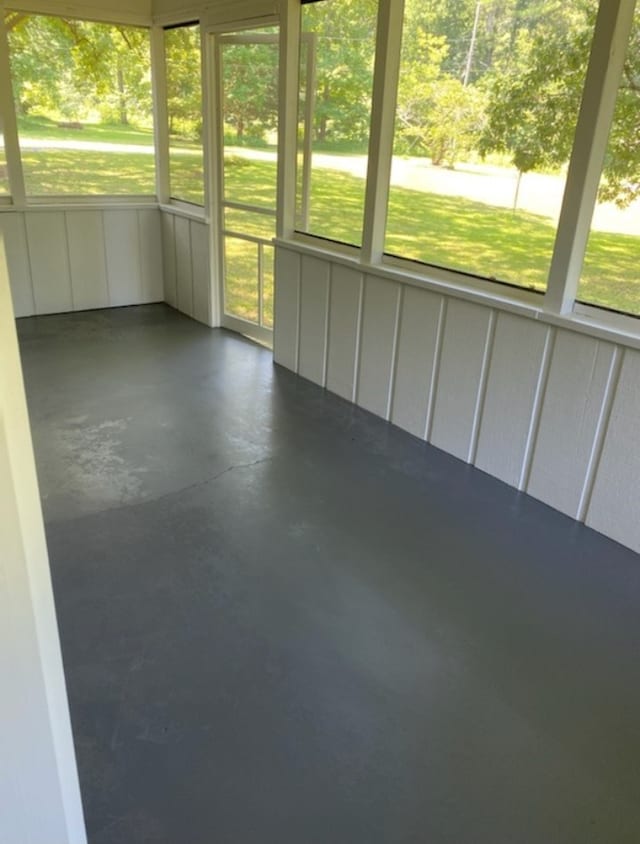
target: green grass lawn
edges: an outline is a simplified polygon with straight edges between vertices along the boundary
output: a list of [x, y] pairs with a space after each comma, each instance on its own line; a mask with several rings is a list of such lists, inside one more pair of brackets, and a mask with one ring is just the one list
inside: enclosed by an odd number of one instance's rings
[[[479, 202], [394, 187], [390, 200], [386, 250], [391, 253], [543, 291], [553, 247], [555, 228], [549, 219], [521, 211], [515, 212]], [[23, 150], [23, 160], [26, 182], [31, 195], [126, 194], [155, 194], [155, 158], [147, 153], [79, 151], [60, 149]], [[594, 232], [591, 236], [579, 294], [582, 300], [623, 311], [640, 314], [639, 240], [636, 236]], [[365, 180], [345, 173], [317, 168], [312, 172], [311, 233], [357, 245], [361, 241]], [[225, 165], [225, 198], [270, 208], [275, 205], [276, 163], [230, 156]], [[254, 319], [258, 309], [254, 298], [256, 271], [255, 245], [234, 241], [226, 259], [229, 272], [228, 300], [238, 314]], [[42, 119], [21, 120], [22, 137], [91, 140], [107, 142], [152, 145], [150, 131], [121, 127], [95, 126], [77, 130], [63, 130]], [[171, 154], [172, 195], [198, 203], [202, 203], [202, 162], [197, 146], [181, 141]], [[255, 215], [255, 225], [267, 236], [273, 221]], [[250, 230], [245, 222], [242, 231]]]

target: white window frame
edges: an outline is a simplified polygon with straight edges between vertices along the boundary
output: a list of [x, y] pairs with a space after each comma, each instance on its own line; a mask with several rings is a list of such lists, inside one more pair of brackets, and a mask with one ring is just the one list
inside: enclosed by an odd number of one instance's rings
[[[0, 115], [4, 129], [5, 151], [10, 190], [8, 201], [0, 203], [0, 207], [7, 210], [22, 211], [42, 207], [67, 210], [101, 206], [115, 207], [120, 206], [158, 207], [159, 199], [158, 194], [89, 194], [71, 195], [67, 194], [29, 195], [26, 191], [17, 123], [17, 114], [13, 94], [8, 39], [4, 16], [0, 14]], [[152, 109], [154, 124], [154, 157], [157, 191], [159, 182], [158, 172], [160, 164], [157, 129], [159, 104], [157, 100], [154, 61], [154, 28], [151, 22], [131, 13], [114, 14], [85, 12], [75, 8], [66, 15], [60, 8], [34, 11], [31, 7], [23, 7], [19, 2], [10, 4], [4, 11], [23, 11], [30, 16], [49, 17], [69, 17], [82, 22], [104, 23], [114, 26], [121, 25], [148, 31], [150, 42], [150, 61], [153, 105]]]
[[[400, 281], [405, 273], [409, 284], [423, 278], [426, 285], [453, 292], [468, 291], [472, 298], [479, 296], [501, 307], [524, 308], [541, 319], [560, 325], [572, 325], [580, 330], [591, 327], [594, 333], [611, 338], [616, 336], [635, 345], [640, 335], [640, 316], [615, 313], [594, 305], [575, 302], [603, 165], [636, 4], [636, 0], [601, 0], [599, 7], [560, 216], [556, 232], [546, 291], [540, 292], [442, 267], [427, 265], [418, 261], [384, 253], [384, 245], [393, 148], [395, 113], [402, 33], [404, 0], [379, 0], [375, 63], [362, 246], [334, 243], [311, 233], [297, 232], [290, 223], [277, 233], [280, 239], [337, 256], [348, 256], [365, 270], [384, 271]], [[295, 204], [295, 173], [296, 145], [283, 150], [282, 160], [293, 174], [288, 177], [293, 186], [288, 188]], [[289, 26], [300, 43], [300, 0], [287, 0], [285, 14], [298, 16]], [[297, 118], [298, 66], [285, 82], [290, 90], [295, 75], [296, 91], [295, 104], [289, 103], [288, 108], [292, 123]], [[289, 44], [285, 48], [297, 56], [297, 48]], [[290, 209], [286, 221], [294, 221]]]

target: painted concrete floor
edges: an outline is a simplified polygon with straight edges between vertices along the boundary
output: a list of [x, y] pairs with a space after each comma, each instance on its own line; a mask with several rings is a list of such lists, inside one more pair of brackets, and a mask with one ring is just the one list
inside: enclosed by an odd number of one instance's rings
[[635, 554], [273, 365], [269, 352], [224, 331], [210, 331], [161, 305], [23, 320], [19, 325], [90, 844], [613, 844], [640, 842], [640, 559]]

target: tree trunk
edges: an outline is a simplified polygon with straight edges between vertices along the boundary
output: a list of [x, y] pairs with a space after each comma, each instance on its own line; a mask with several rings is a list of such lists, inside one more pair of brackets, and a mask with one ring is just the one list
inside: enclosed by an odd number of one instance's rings
[[117, 70], [117, 81], [119, 100], [120, 124], [124, 125], [128, 125], [129, 121], [128, 120], [126, 95], [123, 70], [119, 59]]

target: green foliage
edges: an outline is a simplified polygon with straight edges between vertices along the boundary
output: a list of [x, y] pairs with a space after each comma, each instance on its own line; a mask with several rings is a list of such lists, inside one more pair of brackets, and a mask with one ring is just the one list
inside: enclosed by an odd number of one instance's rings
[[[227, 43], [222, 45], [223, 97], [223, 117], [225, 125], [233, 128], [236, 134], [235, 141], [240, 144], [255, 141], [263, 141], [267, 132], [275, 130], [277, 126], [278, 108], [277, 94], [278, 90], [278, 43], [277, 39], [266, 43]], [[263, 33], [269, 37], [270, 33]]]
[[98, 122], [147, 125], [151, 124], [151, 95], [149, 39], [147, 30], [61, 18], [30, 15], [14, 12], [5, 12], [5, 22], [8, 30], [14, 95], [19, 115], [40, 114], [55, 120], [82, 122]]
[[[374, 63], [377, 4], [376, 0], [328, 0], [328, 2], [304, 5], [302, 23], [303, 38], [312, 38], [315, 43], [315, 78], [314, 139], [322, 144], [348, 141], [352, 148], [359, 147], [368, 140]], [[305, 96], [310, 95], [305, 86]]]
[[[495, 151], [509, 153], [520, 172], [559, 166], [567, 161], [571, 152], [597, 10], [596, 0], [582, 0], [568, 5], [551, 4], [544, 19], [539, 21], [534, 31], [519, 29], [512, 42], [512, 49], [504, 54], [487, 78], [488, 102], [486, 127], [479, 144], [480, 153]], [[640, 196], [640, 28], [637, 14], [626, 55], [623, 80], [617, 99], [615, 115], [604, 167], [604, 177], [600, 190], [600, 199], [625, 207]]]
[[165, 37], [167, 108], [170, 134], [202, 141], [202, 102], [200, 34], [198, 24], [166, 30]]
[[443, 36], [432, 36], [425, 32], [418, 31], [411, 52], [411, 61], [405, 61], [400, 79], [398, 95], [396, 141], [396, 152], [420, 153], [427, 154], [435, 165], [446, 164], [452, 166], [473, 149], [483, 125], [485, 104], [483, 92], [475, 85], [464, 85], [461, 80], [450, 74], [441, 72], [448, 53], [448, 46]]
[[593, 4], [587, 0], [583, 3], [551, 5], [546, 16], [531, 30], [523, 27], [512, 33], [509, 48], [504, 50], [487, 78], [489, 97], [486, 127], [479, 145], [480, 152], [498, 151], [511, 153], [514, 164], [520, 172], [561, 165], [568, 160], [571, 150], [587, 64], [589, 47], [593, 29]]

